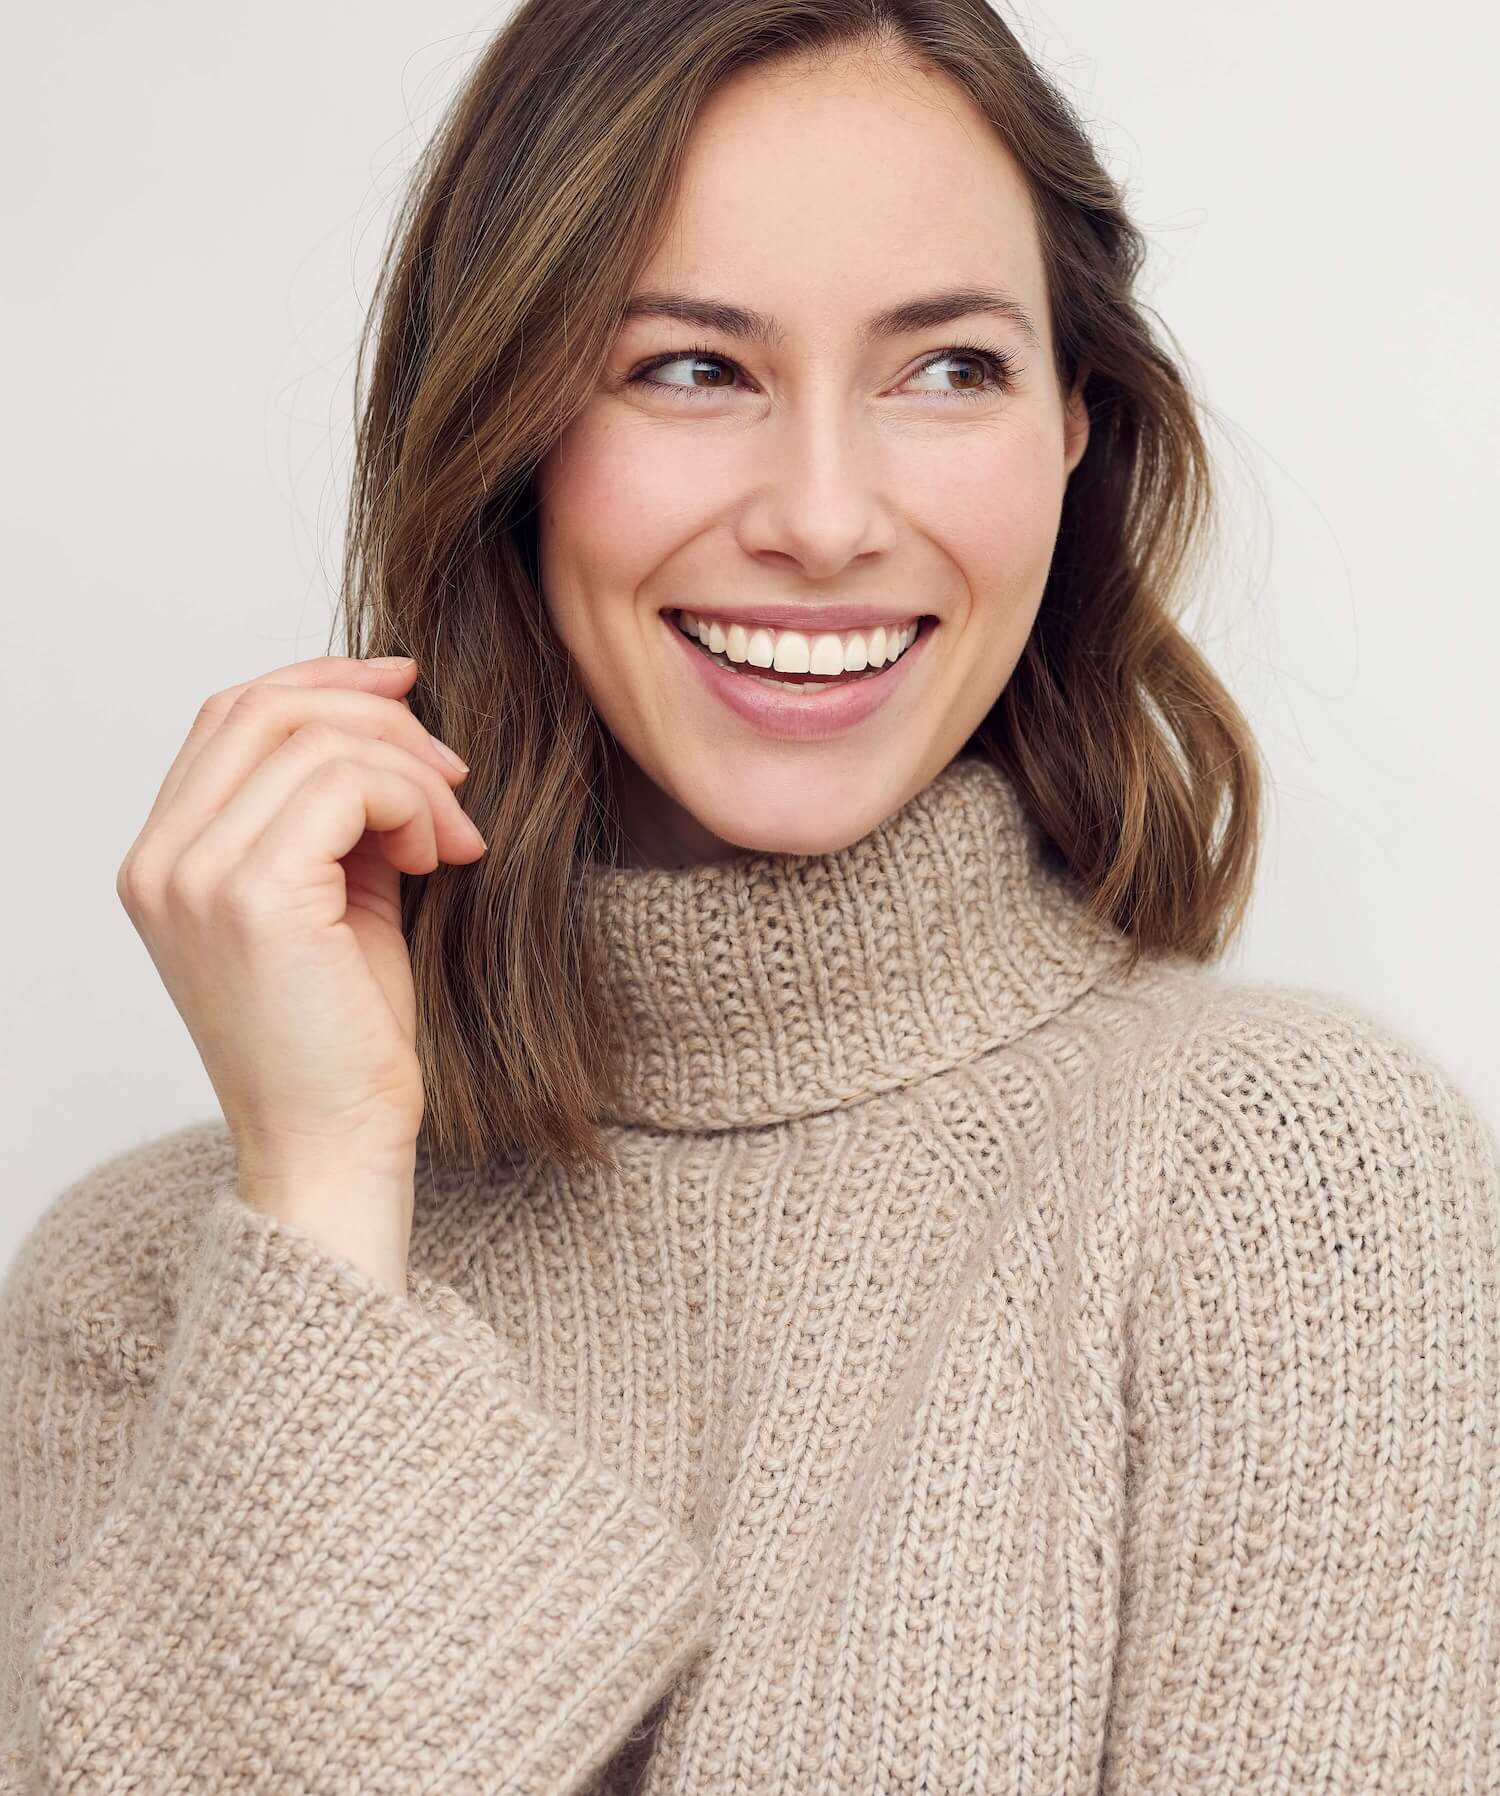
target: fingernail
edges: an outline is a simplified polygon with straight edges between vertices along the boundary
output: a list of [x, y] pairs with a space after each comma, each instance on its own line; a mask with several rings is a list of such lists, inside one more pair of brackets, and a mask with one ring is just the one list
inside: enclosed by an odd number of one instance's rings
[[469, 769], [469, 765], [459, 757], [444, 743], [438, 739], [430, 736], [429, 738], [441, 756], [457, 771], [466, 773]]
[[368, 664], [373, 666], [400, 667], [412, 665], [415, 657], [407, 656], [383, 656], [369, 659]]

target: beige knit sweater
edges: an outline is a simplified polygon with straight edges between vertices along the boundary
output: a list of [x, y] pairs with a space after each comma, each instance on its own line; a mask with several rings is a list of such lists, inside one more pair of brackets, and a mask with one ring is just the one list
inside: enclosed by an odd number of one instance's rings
[[1378, 1019], [1328, 995], [1246, 982], [1167, 956], [1121, 976], [1118, 939], [1095, 926], [990, 764], [960, 759], [868, 837], [827, 857], [754, 856], [679, 872], [591, 868], [591, 904], [631, 1048], [619, 1178], [567, 1179], [532, 1161], [466, 1180], [421, 1168], [407, 1298], [241, 1204], [223, 1123], [195, 1124], [113, 1157], [52, 1199], [0, 1286], [0, 1715], [12, 1793], [616, 1796], [1230, 1796], [1495, 1796], [1500, 1787], [1500, 1199], [1495, 1135], [1451, 1077]]

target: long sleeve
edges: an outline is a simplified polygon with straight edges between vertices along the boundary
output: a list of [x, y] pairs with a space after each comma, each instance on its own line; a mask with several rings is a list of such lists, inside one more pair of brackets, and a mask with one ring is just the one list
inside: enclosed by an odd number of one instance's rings
[[503, 1372], [496, 1332], [449, 1287], [416, 1272], [404, 1298], [221, 1188], [204, 1205], [171, 1333], [155, 1358], [127, 1320], [73, 1317], [60, 1327], [68, 1295], [14, 1274], [0, 1304], [0, 1688], [0, 1790], [11, 1796], [260, 1792], [554, 1796], [583, 1789], [701, 1643], [706, 1620], [704, 1561], [663, 1511], [538, 1410]]
[[1453, 1078], [1372, 1015], [1283, 992], [1275, 1003], [1256, 1002], [1193, 1049], [1167, 1163], [1154, 1281], [1142, 1299], [1131, 1392], [1120, 1630], [1101, 1788], [1104, 1796], [1293, 1796], [1494, 1796], [1500, 1787], [1500, 1186], [1494, 1134]]

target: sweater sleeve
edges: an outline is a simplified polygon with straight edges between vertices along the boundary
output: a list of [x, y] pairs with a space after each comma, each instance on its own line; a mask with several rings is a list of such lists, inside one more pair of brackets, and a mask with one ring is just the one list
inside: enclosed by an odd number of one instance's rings
[[1480, 1796], [1500, 1789], [1500, 1194], [1495, 1136], [1453, 1078], [1375, 1017], [1305, 1000], [1249, 1008], [1187, 1057], [1187, 1087], [1169, 1152], [1155, 1281], [1142, 1298], [1129, 1416], [1120, 1626], [1100, 1796], [1218, 1796], [1269, 1790], [1341, 1796]]
[[123, 1449], [106, 1426], [108, 1375], [139, 1346], [126, 1333], [90, 1364], [58, 1346], [14, 1279], [1, 1318], [0, 1597], [10, 1728], [0, 1752], [0, 1790], [11, 1796], [260, 1792], [554, 1796], [583, 1789], [704, 1639], [707, 1578], [699, 1551], [647, 1496], [595, 1459], [505, 1376], [496, 1332], [450, 1288], [415, 1271], [405, 1298], [221, 1188], [203, 1208], [176, 1319]]

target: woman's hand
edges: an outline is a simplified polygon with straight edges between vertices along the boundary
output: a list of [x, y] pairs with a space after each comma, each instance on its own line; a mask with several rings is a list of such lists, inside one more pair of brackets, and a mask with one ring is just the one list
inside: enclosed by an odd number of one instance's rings
[[404, 1294], [416, 1139], [426, 1104], [415, 1041], [415, 994], [401, 921], [399, 876], [475, 860], [486, 846], [451, 789], [464, 775], [416, 719], [406, 701], [417, 666], [319, 656], [219, 692], [204, 703], [117, 875], [117, 890], [204, 1062], [238, 1150], [241, 1198], [304, 1229]]

